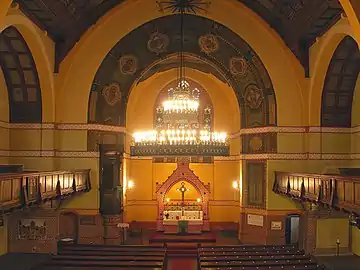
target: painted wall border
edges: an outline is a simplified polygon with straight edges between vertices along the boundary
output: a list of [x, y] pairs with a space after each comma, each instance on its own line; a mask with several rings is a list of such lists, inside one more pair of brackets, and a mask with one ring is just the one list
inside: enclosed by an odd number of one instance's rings
[[[18, 123], [14, 123], [0, 122], [0, 128], [9, 129], [14, 129], [35, 130], [39, 129], [44, 130], [66, 130], [70, 131], [77, 130], [89, 130], [109, 132], [121, 132], [131, 134], [126, 127], [122, 126], [107, 125], [86, 123]], [[360, 125], [349, 128], [334, 128], [330, 127], [310, 126], [272, 126], [251, 128], [247, 128], [230, 135], [230, 138], [236, 138], [243, 135], [253, 134], [270, 133], [334, 133], [349, 134], [360, 133]]]

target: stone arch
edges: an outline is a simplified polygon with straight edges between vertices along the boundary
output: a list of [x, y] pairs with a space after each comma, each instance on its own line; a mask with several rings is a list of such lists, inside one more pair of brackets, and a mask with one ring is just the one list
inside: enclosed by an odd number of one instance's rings
[[310, 66], [311, 74], [310, 89], [309, 112], [308, 110], [309, 124], [311, 126], [320, 126], [321, 118], [321, 104], [322, 92], [324, 85], [326, 74], [332, 57], [336, 49], [346, 35], [353, 36], [353, 32], [351, 27], [347, 19], [343, 17], [336, 25], [329, 29], [329, 31], [314, 44], [313, 47], [315, 57], [311, 58], [311, 68]]
[[326, 127], [340, 127], [351, 128], [351, 123], [352, 104], [355, 86], [360, 69], [360, 53], [358, 45], [352, 37], [346, 36], [338, 45], [333, 55], [328, 68], [325, 80], [322, 94], [321, 111], [321, 126]]
[[358, 1], [356, 0], [339, 0], [345, 12], [354, 31], [354, 34], [358, 44], [360, 44], [360, 6]]
[[55, 122], [55, 102], [54, 69], [54, 58], [51, 57], [55, 52], [54, 42], [47, 35], [47, 33], [41, 30], [34, 25], [31, 20], [24, 15], [16, 11], [10, 13], [6, 15], [4, 25], [0, 25], [0, 32], [9, 27], [15, 27], [23, 37], [29, 49], [34, 60], [38, 75], [41, 89], [42, 111], [42, 121], [51, 123]]
[[0, 37], [0, 61], [7, 86], [8, 91], [9, 107], [10, 111], [9, 116], [9, 122], [14, 123], [42, 123], [42, 112], [41, 89], [36, 65], [30, 50], [25, 40], [19, 31], [15, 27], [11, 26], [1, 32]]
[[189, 160], [183, 159], [178, 162], [176, 170], [171, 174], [165, 182], [161, 184], [157, 183], [156, 188], [156, 195], [158, 206], [157, 231], [163, 231], [164, 229], [162, 221], [163, 221], [163, 213], [165, 205], [164, 203], [166, 194], [175, 184], [180, 182], [184, 180], [188, 182], [195, 187], [201, 196], [202, 201], [203, 221], [203, 231], [210, 231], [209, 216], [209, 202], [210, 188], [210, 184], [205, 185], [195, 174], [189, 167]]

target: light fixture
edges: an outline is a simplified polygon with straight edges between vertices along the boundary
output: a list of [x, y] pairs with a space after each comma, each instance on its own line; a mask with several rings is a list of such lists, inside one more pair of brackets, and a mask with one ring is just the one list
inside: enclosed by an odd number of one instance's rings
[[130, 190], [134, 187], [135, 184], [134, 183], [132, 180], [129, 180], [127, 183], [127, 189]]
[[199, 198], [197, 198], [197, 202], [200, 203], [201, 201], [201, 199]]
[[166, 198], [166, 202], [169, 203], [170, 202], [170, 198]]
[[233, 181], [232, 186], [234, 189], [239, 190], [240, 189], [239, 186], [239, 182], [237, 181]]
[[225, 156], [229, 155], [229, 146], [227, 133], [212, 130], [211, 126], [212, 118], [212, 109], [208, 106], [199, 111], [201, 91], [197, 87], [192, 87], [186, 79], [185, 72], [184, 45], [184, 18], [185, 12], [195, 13], [205, 8], [209, 3], [209, 1], [197, 0], [166, 0], [157, 2], [163, 11], [167, 10], [176, 13], [180, 13], [180, 36], [179, 69], [177, 81], [177, 86], [168, 89], [168, 98], [157, 108], [156, 112], [155, 129], [147, 131], [138, 131], [133, 134], [133, 140], [130, 148], [130, 152], [132, 156], [205, 156]]

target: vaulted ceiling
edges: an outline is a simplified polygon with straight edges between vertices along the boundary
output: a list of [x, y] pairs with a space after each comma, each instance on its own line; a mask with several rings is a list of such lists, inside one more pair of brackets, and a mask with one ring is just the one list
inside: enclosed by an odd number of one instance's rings
[[[315, 42], [316, 38], [326, 32], [339, 18], [343, 11], [341, 6], [337, 0], [238, 0], [251, 9], [266, 21], [283, 39], [286, 44], [291, 50], [303, 66], [307, 74], [308, 72], [308, 49]], [[91, 25], [95, 24], [98, 19], [124, 0], [13, 0], [19, 4], [22, 11], [34, 22], [49, 34], [56, 44], [56, 69], [71, 49]]]

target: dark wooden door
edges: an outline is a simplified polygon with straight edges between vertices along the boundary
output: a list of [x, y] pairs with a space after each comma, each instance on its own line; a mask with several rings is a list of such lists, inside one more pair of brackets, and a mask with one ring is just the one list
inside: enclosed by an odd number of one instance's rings
[[77, 242], [78, 236], [78, 217], [76, 214], [72, 213], [62, 213], [60, 214], [59, 223], [59, 233], [60, 239], [63, 239], [68, 238], [73, 239], [74, 242]]
[[116, 215], [122, 213], [122, 201], [121, 172], [121, 153], [117, 151], [116, 146], [108, 145], [100, 145], [100, 177], [100, 212], [105, 215]]

